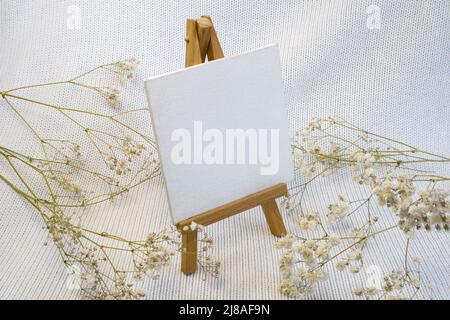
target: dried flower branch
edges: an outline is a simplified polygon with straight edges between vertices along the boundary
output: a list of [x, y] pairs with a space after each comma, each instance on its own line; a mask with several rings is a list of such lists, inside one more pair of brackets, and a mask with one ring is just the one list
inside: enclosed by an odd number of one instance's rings
[[[283, 279], [280, 288], [281, 292], [290, 297], [302, 297], [313, 290], [315, 283], [326, 278], [325, 266], [332, 262], [339, 271], [348, 270], [352, 273], [358, 273], [363, 265], [363, 250], [367, 241], [387, 232], [400, 229], [405, 235], [406, 241], [403, 270], [395, 270], [384, 277], [384, 285], [377, 288], [359, 288], [355, 290], [355, 295], [370, 298], [405, 299], [414, 298], [421, 287], [420, 278], [420, 270], [413, 270], [408, 267], [408, 252], [409, 244], [418, 230], [449, 230], [450, 214], [450, 192], [443, 183], [450, 181], [450, 177], [443, 176], [422, 168], [427, 164], [450, 164], [450, 158], [424, 151], [399, 141], [378, 135], [359, 128], [341, 119], [328, 118], [314, 120], [304, 129], [296, 134], [292, 145], [297, 169], [307, 176], [307, 181], [298, 183], [291, 187], [291, 196], [284, 204], [288, 210], [299, 215], [299, 226], [303, 234], [314, 234], [310, 237], [290, 234], [278, 241], [277, 247], [283, 250], [280, 262], [280, 269]], [[327, 211], [320, 214], [316, 212], [304, 212], [302, 205], [305, 192], [312, 183], [337, 170], [350, 170], [352, 179], [356, 184], [368, 188], [367, 198], [351, 200], [342, 195], [337, 195], [338, 201], [327, 206]], [[386, 228], [376, 229], [376, 225], [380, 217], [373, 216], [373, 204], [388, 208], [397, 219], [397, 223]], [[365, 222], [349, 231], [338, 235], [331, 232], [333, 224], [347, 222], [352, 215], [365, 216]]]
[[[58, 250], [65, 265], [75, 272], [80, 281], [79, 288], [85, 297], [99, 299], [133, 299], [143, 297], [144, 293], [134, 289], [134, 281], [143, 279], [145, 275], [157, 279], [162, 267], [168, 265], [175, 252], [182, 249], [178, 231], [173, 227], [147, 236], [145, 240], [131, 240], [107, 233], [89, 229], [80, 224], [79, 216], [84, 208], [113, 199], [137, 186], [158, 176], [160, 172], [155, 139], [133, 128], [126, 120], [127, 116], [137, 115], [149, 117], [149, 108], [131, 109], [119, 112], [121, 86], [124, 81], [131, 79], [139, 61], [135, 58], [98, 66], [69, 80], [25, 86], [0, 92], [4, 105], [14, 112], [19, 120], [28, 128], [39, 147], [36, 154], [28, 154], [0, 144], [0, 158], [3, 165], [0, 179], [20, 195], [41, 215], [51, 239]], [[78, 87], [102, 96], [114, 108], [113, 113], [101, 113], [82, 108], [68, 107], [37, 100], [26, 94], [30, 89], [65, 85], [69, 88]], [[39, 108], [50, 114], [58, 116], [78, 130], [75, 137], [57, 135], [48, 137], [24, 115], [23, 108]], [[218, 275], [218, 262], [207, 253], [213, 241], [202, 230], [204, 247], [199, 262], [205, 271]], [[115, 254], [126, 254], [132, 259], [129, 267], [120, 267], [114, 260]], [[113, 84], [105, 86], [89, 83], [89, 76], [95, 80], [106, 78]]]

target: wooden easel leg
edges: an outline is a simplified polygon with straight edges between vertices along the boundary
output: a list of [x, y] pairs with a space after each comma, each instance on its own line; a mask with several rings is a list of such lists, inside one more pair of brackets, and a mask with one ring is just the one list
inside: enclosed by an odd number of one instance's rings
[[196, 20], [197, 24], [197, 32], [198, 36], [202, 62], [205, 62], [205, 59], [207, 55], [208, 50], [211, 37], [212, 22], [208, 19], [204, 18], [200, 18]]
[[286, 235], [286, 229], [276, 202], [277, 201], [273, 199], [268, 201], [261, 204], [265, 217], [270, 229], [271, 233], [276, 236], [280, 237]]
[[202, 63], [201, 51], [197, 31], [197, 24], [196, 20], [191, 19], [187, 19], [186, 30], [186, 35], [185, 40], [186, 44], [185, 65], [187, 67], [200, 64]]
[[188, 275], [196, 272], [197, 268], [197, 230], [193, 231], [194, 230], [189, 230], [185, 231], [182, 231], [182, 242], [181, 265], [181, 270], [184, 274]]
[[[224, 54], [222, 49], [216, 32], [214, 27], [213, 25], [210, 31], [210, 41], [207, 53], [208, 59], [209, 61], [216, 60], [222, 58], [224, 58]], [[212, 25], [212, 21], [211, 17], [207, 16], [202, 16], [203, 19], [205, 19], [209, 20]]]

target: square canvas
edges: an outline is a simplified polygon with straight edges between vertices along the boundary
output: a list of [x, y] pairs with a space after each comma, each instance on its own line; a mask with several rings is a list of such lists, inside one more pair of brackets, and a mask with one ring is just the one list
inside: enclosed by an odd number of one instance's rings
[[148, 79], [145, 84], [152, 115], [153, 128], [159, 147], [160, 156], [173, 224], [179, 222], [220, 206], [270, 187], [278, 183], [291, 181], [293, 174], [293, 168], [282, 82], [278, 45], [272, 45], [248, 53], [209, 62]]

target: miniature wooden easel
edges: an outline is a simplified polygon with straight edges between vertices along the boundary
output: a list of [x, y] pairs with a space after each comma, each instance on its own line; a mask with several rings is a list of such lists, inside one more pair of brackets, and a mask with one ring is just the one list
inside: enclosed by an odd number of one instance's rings
[[[286, 183], [281, 183], [271, 187], [200, 214], [189, 219], [180, 222], [176, 225], [182, 234], [182, 244], [181, 271], [186, 275], [194, 273], [197, 268], [197, 230], [192, 230], [188, 227], [194, 222], [202, 226], [206, 226], [237, 214], [257, 206], [261, 205], [272, 234], [276, 236], [282, 236], [287, 233], [276, 202], [276, 198], [288, 195]], [[224, 55], [211, 19], [209, 16], [203, 16], [197, 20], [187, 19], [186, 46], [186, 55], [185, 66], [188, 67], [199, 64], [204, 63], [206, 58], [210, 61], [223, 58]]]

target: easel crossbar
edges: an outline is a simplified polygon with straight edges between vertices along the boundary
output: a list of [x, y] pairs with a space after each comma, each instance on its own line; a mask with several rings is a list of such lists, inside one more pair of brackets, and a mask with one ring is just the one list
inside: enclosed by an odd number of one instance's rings
[[205, 226], [209, 225], [227, 218], [260, 205], [263, 203], [273, 200], [280, 197], [288, 195], [287, 185], [284, 182], [250, 195], [226, 204], [205, 212], [189, 219], [184, 220], [177, 225], [182, 230], [185, 226], [189, 226], [193, 222]]

